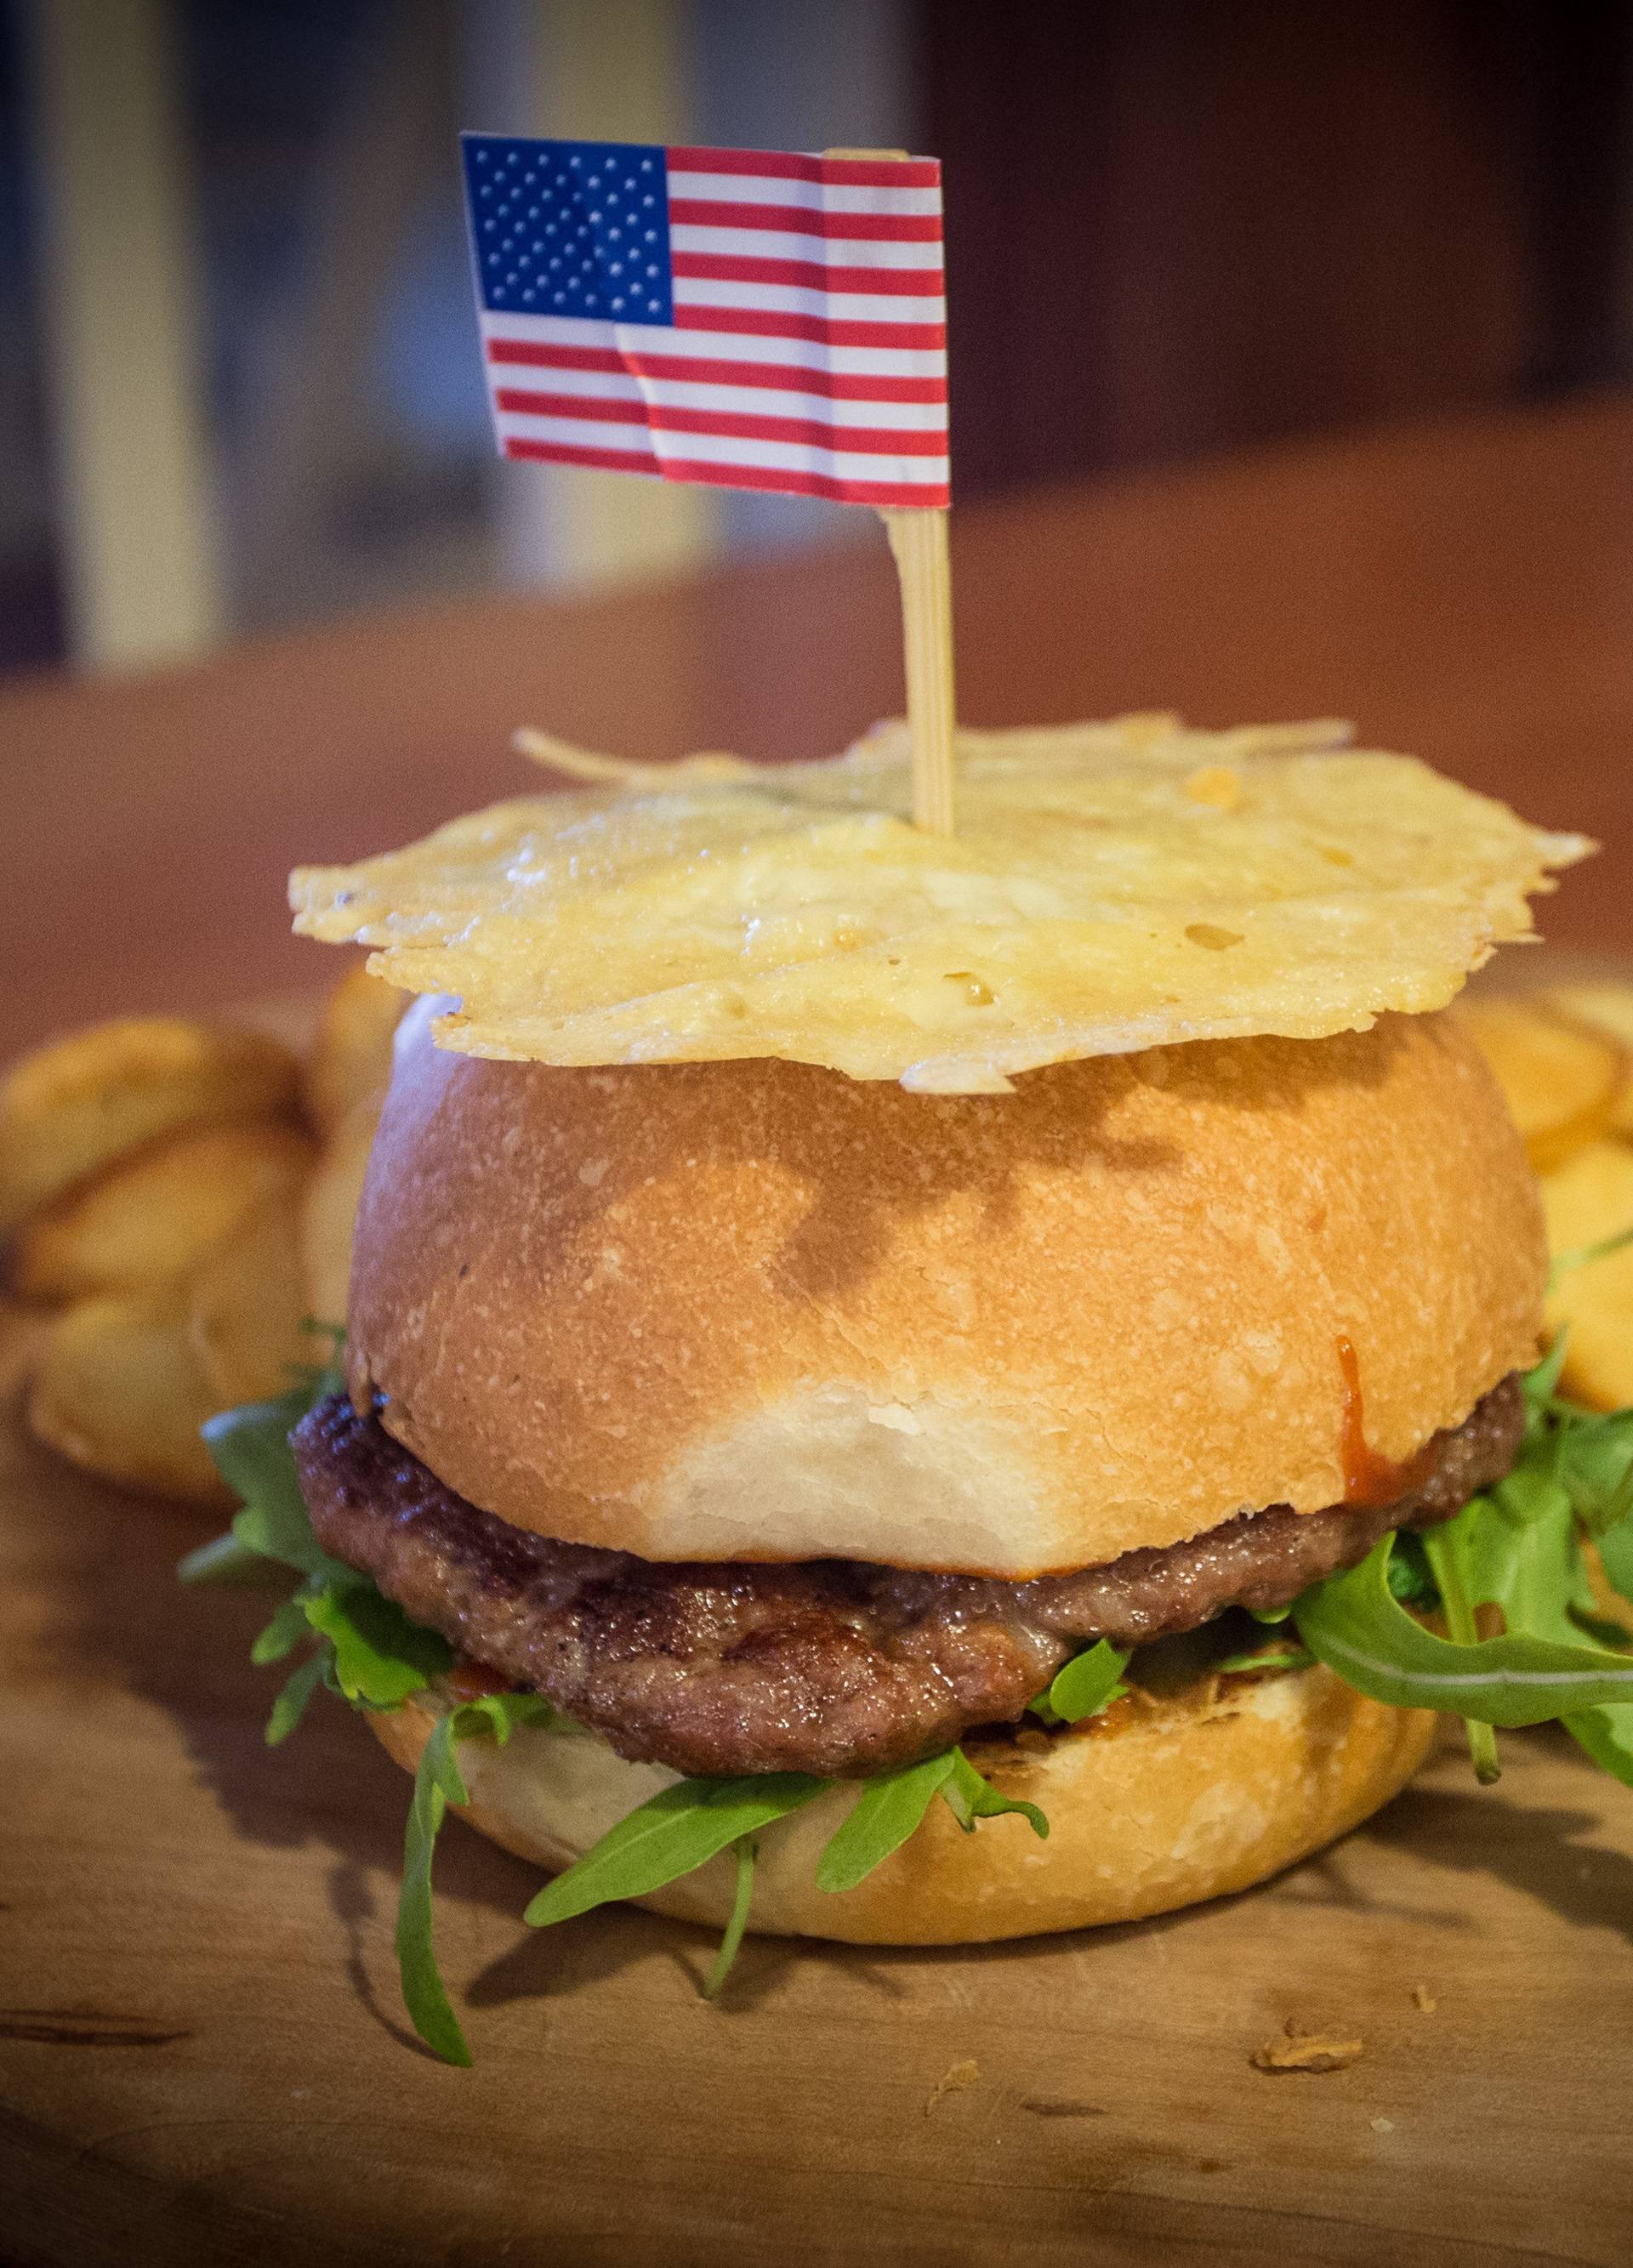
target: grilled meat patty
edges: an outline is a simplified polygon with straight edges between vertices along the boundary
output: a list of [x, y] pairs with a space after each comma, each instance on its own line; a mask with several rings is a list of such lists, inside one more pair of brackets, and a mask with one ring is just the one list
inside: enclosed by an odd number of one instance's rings
[[1121, 1648], [1196, 1628], [1230, 1605], [1274, 1609], [1329, 1573], [1356, 1564], [1386, 1530], [1439, 1523], [1510, 1469], [1524, 1429], [1524, 1404], [1517, 1374], [1486, 1395], [1460, 1426], [1437, 1433], [1415, 1465], [1411, 1489], [1391, 1506], [1296, 1513], [1285, 1506], [1242, 1514], [1192, 1540], [1161, 1550], [1139, 1550], [1078, 1572], [1014, 1581], [835, 1560], [787, 1564], [663, 1563], [535, 1535], [464, 1501], [342, 1395], [319, 1403], [292, 1437], [303, 1491], [323, 1549], [367, 1573], [410, 1615], [516, 1685], [536, 1690], [627, 1757], [657, 1760], [684, 1774], [724, 1775], [792, 1771], [840, 1776], [874, 1773], [944, 1748], [977, 1725], [1012, 1720], [1068, 1658], [1102, 1636]]

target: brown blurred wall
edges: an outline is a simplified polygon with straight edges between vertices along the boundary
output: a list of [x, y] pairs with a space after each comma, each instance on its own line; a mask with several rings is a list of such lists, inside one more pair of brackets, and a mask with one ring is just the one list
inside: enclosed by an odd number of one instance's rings
[[1524, 394], [1625, 373], [1631, 5], [1552, 0], [1371, 0], [1358, 8], [1309, 0], [920, 0], [920, 146], [942, 155], [946, 170], [956, 460], [960, 493]]

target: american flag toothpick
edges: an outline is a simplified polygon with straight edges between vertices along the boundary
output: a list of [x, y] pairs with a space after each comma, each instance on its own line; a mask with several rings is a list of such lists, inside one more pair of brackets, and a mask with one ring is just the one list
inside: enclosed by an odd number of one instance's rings
[[901, 571], [916, 815], [920, 825], [950, 833], [951, 666], [945, 519], [950, 482], [944, 284], [939, 163], [871, 152], [819, 155], [464, 135], [461, 137], [488, 391], [500, 453], [720, 485], [807, 494], [880, 509]]

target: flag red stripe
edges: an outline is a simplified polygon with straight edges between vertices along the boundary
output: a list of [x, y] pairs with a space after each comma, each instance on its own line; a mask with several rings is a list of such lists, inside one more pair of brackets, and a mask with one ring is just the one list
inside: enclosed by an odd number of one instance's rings
[[941, 242], [943, 229], [939, 215], [876, 215], [821, 211], [805, 207], [788, 207], [670, 196], [669, 215], [672, 223], [782, 232], [831, 239], [898, 242]]
[[736, 488], [809, 494], [840, 502], [945, 508], [950, 499], [947, 485], [848, 481], [815, 474], [775, 471], [750, 467], [701, 463], [669, 459], [661, 462], [654, 454], [506, 438], [502, 453], [511, 460], [565, 462], [624, 472], [650, 472], [677, 480]]
[[936, 160], [872, 160], [828, 158], [778, 151], [760, 151], [678, 145], [667, 148], [666, 158], [670, 171], [783, 179], [846, 186], [888, 188], [935, 188], [940, 186], [941, 168]]
[[671, 258], [671, 272], [676, 277], [692, 280], [737, 282], [802, 287], [831, 292], [867, 293], [908, 297], [941, 297], [945, 290], [942, 268], [906, 269], [839, 267], [820, 262], [745, 256], [676, 252]]
[[931, 431], [852, 428], [811, 419], [654, 405], [644, 402], [501, 387], [495, 391], [496, 407], [505, 412], [645, 426], [653, 431], [717, 435], [722, 438], [807, 444], [844, 453], [913, 456], [946, 456], [948, 445], [946, 426]]
[[927, 404], [945, 402], [949, 394], [945, 379], [838, 373], [794, 364], [765, 364], [647, 352], [490, 339], [487, 343], [488, 360], [498, 364], [580, 371], [711, 384], [722, 384], [822, 395], [832, 400]]
[[886, 320], [839, 320], [769, 310], [715, 308], [687, 305], [676, 308], [676, 333], [706, 332], [795, 338], [830, 345], [928, 350], [944, 350], [946, 343], [945, 322], [921, 323]]

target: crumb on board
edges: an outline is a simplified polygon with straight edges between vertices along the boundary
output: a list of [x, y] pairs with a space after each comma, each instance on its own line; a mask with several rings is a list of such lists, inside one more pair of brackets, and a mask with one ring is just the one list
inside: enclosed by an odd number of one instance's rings
[[1253, 2052], [1249, 2060], [1255, 2068], [1267, 2073], [1299, 2072], [1323, 2073], [1344, 2069], [1356, 2062], [1364, 2051], [1360, 2039], [1341, 2039], [1323, 2035], [1302, 2033], [1290, 2020], [1285, 2026], [1283, 2036], [1267, 2042]]
[[1372, 2131], [1381, 2136], [1392, 2133], [1394, 2130], [1394, 2121], [1385, 2117], [1379, 2116], [1372, 2117], [1370, 2123]]
[[1420, 1983], [1414, 1986], [1411, 1996], [1416, 2007], [1423, 2013], [1434, 2013], [1438, 2005], [1437, 1999], [1425, 1984]]
[[967, 2088], [975, 2084], [979, 2075], [979, 2066], [973, 2058], [957, 2063], [950, 2066], [932, 2088], [925, 2103], [925, 2115], [929, 2117], [945, 2095]]

